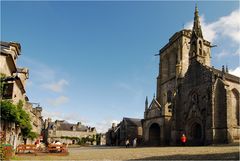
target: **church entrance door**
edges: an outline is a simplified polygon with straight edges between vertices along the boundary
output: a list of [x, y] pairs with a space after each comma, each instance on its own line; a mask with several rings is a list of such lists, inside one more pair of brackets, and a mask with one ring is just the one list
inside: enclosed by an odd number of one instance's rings
[[202, 128], [200, 124], [199, 123], [196, 123], [192, 124], [191, 128], [191, 132], [192, 144], [195, 145], [201, 145], [202, 143], [202, 138], [203, 140], [202, 133]]
[[149, 131], [149, 144], [153, 146], [161, 145], [160, 144], [160, 126], [156, 123], [154, 123], [150, 126]]

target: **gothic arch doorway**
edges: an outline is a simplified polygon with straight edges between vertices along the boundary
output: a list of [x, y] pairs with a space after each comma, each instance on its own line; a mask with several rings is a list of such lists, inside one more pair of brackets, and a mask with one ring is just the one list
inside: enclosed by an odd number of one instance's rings
[[193, 123], [190, 129], [190, 134], [192, 145], [202, 145], [203, 143], [203, 131], [202, 127], [199, 123], [195, 122], [196, 123]]
[[160, 144], [160, 126], [156, 123], [154, 123], [150, 126], [149, 131], [149, 144], [153, 146], [161, 145]]

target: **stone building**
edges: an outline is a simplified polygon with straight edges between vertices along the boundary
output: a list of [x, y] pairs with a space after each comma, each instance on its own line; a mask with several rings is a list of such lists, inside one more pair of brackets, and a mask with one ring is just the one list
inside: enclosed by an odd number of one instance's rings
[[25, 105], [25, 107], [29, 113], [31, 121], [32, 127], [32, 131], [37, 133], [37, 134], [41, 135], [42, 131], [44, 127], [44, 123], [42, 113], [42, 108], [39, 104], [31, 103], [27, 101]]
[[192, 30], [188, 30], [184, 29], [176, 33], [170, 38], [168, 43], [159, 51], [160, 58], [159, 73], [157, 80], [157, 94], [148, 107], [147, 99], [146, 102], [143, 123], [143, 136], [145, 144], [154, 145], [160, 145], [179, 144], [181, 134], [186, 133], [189, 145], [203, 145], [219, 143], [228, 143], [238, 141], [240, 129], [239, 118], [239, 102], [240, 78], [228, 73], [228, 69], [224, 67], [220, 70], [211, 67], [211, 43], [204, 39], [200, 23], [197, 6], [194, 15], [194, 22]]
[[131, 146], [132, 144], [134, 139], [137, 138], [139, 144], [141, 142], [142, 138], [142, 124], [141, 119], [131, 118], [123, 118], [123, 120], [116, 126], [113, 122], [112, 128], [108, 130], [108, 131], [106, 134], [107, 141], [107, 145], [114, 145], [118, 146], [121, 145], [125, 145], [125, 142], [128, 138]]
[[116, 145], [116, 137], [115, 130], [116, 130], [119, 125], [118, 123], [118, 126], [114, 123], [112, 123], [112, 127], [108, 129], [108, 130], [105, 135], [106, 135], [106, 145], [111, 146]]
[[[36, 132], [38, 134], [42, 133], [41, 132], [42, 122], [42, 118], [41, 113], [42, 109], [37, 108], [33, 108], [26, 95], [26, 81], [29, 77], [29, 70], [26, 68], [21, 68], [16, 65], [18, 57], [21, 55], [21, 46], [19, 43], [13, 42], [4, 42], [0, 42], [1, 47], [0, 52], [1, 50], [0, 59], [0, 74], [4, 76], [6, 79], [4, 80], [3, 93], [1, 93], [1, 100], [9, 100], [14, 103], [12, 104], [17, 104], [20, 100], [23, 101], [23, 108], [30, 116], [32, 121], [31, 121], [33, 129], [33, 132]], [[14, 145], [15, 148], [17, 144], [18, 144], [22, 142], [21, 133], [21, 131], [19, 127], [13, 123], [12, 122], [8, 122], [1, 120], [1, 131], [5, 133], [5, 142]]]
[[97, 132], [95, 127], [91, 127], [83, 125], [79, 122], [76, 124], [72, 124], [67, 122], [63, 120], [57, 120], [54, 122], [52, 122], [50, 118], [49, 118], [45, 120], [44, 127], [44, 141], [48, 143], [50, 143], [56, 141], [60, 141], [61, 143], [72, 144], [77, 144], [77, 139], [75, 138], [80, 138], [80, 139], [84, 137], [84, 138], [89, 137], [91, 138], [96, 137]]

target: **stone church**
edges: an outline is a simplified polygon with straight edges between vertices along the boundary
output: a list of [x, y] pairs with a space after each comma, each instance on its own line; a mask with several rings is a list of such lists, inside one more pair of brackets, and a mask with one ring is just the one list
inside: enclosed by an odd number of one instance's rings
[[188, 139], [188, 145], [203, 145], [235, 142], [239, 141], [240, 123], [239, 119], [240, 115], [239, 101], [240, 83], [240, 78], [228, 73], [228, 69], [223, 66], [221, 70], [216, 69], [211, 66], [211, 43], [204, 39], [202, 32], [197, 6], [194, 15], [194, 22], [192, 30], [188, 30], [184, 29], [176, 33], [170, 38], [168, 43], [159, 51], [160, 58], [159, 73], [157, 80], [157, 95], [153, 99], [149, 106], [146, 98], [144, 117], [142, 121], [143, 131], [143, 139], [145, 144], [152, 145], [176, 145], [180, 143], [180, 137], [184, 132]]

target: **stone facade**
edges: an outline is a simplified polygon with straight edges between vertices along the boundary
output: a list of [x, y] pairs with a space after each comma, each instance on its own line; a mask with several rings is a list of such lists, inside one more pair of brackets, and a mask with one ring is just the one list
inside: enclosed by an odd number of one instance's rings
[[[23, 101], [23, 108], [30, 116], [33, 129], [32, 131], [35, 132], [40, 135], [41, 134], [42, 126], [42, 118], [41, 113], [42, 109], [40, 108], [33, 108], [32, 104], [29, 101], [27, 96], [26, 95], [26, 81], [29, 77], [29, 70], [26, 68], [20, 68], [16, 65], [18, 57], [21, 55], [21, 46], [19, 43], [11, 42], [1, 42], [0, 67], [0, 74], [5, 76], [5, 78], [8, 78], [4, 82], [3, 93], [1, 93], [1, 100], [9, 100], [13, 102], [13, 104], [17, 104], [20, 100]], [[14, 123], [1, 120], [1, 131], [4, 131], [6, 139], [5, 142], [14, 145], [15, 149], [16, 145], [22, 142], [22, 139], [20, 135], [21, 131], [19, 127]]]
[[157, 95], [149, 106], [146, 100], [143, 124], [143, 133], [144, 143], [150, 145], [167, 145], [171, 144], [175, 145], [180, 143], [180, 136], [184, 133], [188, 136], [188, 145], [203, 145], [219, 143], [227, 143], [234, 142], [239, 140], [239, 102], [240, 78], [228, 73], [228, 69], [217, 70], [211, 66], [211, 43], [204, 39], [202, 32], [198, 14], [198, 10], [196, 6], [194, 17], [193, 30], [182, 30], [174, 34], [166, 45], [159, 51], [160, 59], [159, 74], [157, 78]]
[[97, 133], [95, 127], [89, 127], [81, 124], [81, 122], [76, 123], [78, 124], [73, 124], [66, 122], [63, 120], [57, 120], [54, 122], [52, 122], [50, 118], [48, 119], [46, 119], [44, 125], [44, 140], [46, 143], [50, 143], [57, 140], [61, 142], [61, 143], [70, 144], [77, 144], [77, 140], [73, 138], [76, 137], [80, 138], [87, 137], [92, 137], [96, 136]]
[[137, 138], [139, 144], [142, 140], [142, 124], [141, 119], [131, 118], [123, 118], [123, 119], [117, 126], [114, 124], [113, 123], [112, 128], [110, 128], [106, 134], [106, 144], [109, 145], [114, 145], [118, 146], [121, 145], [125, 145], [125, 142], [128, 138], [131, 146], [132, 144], [134, 139]]

